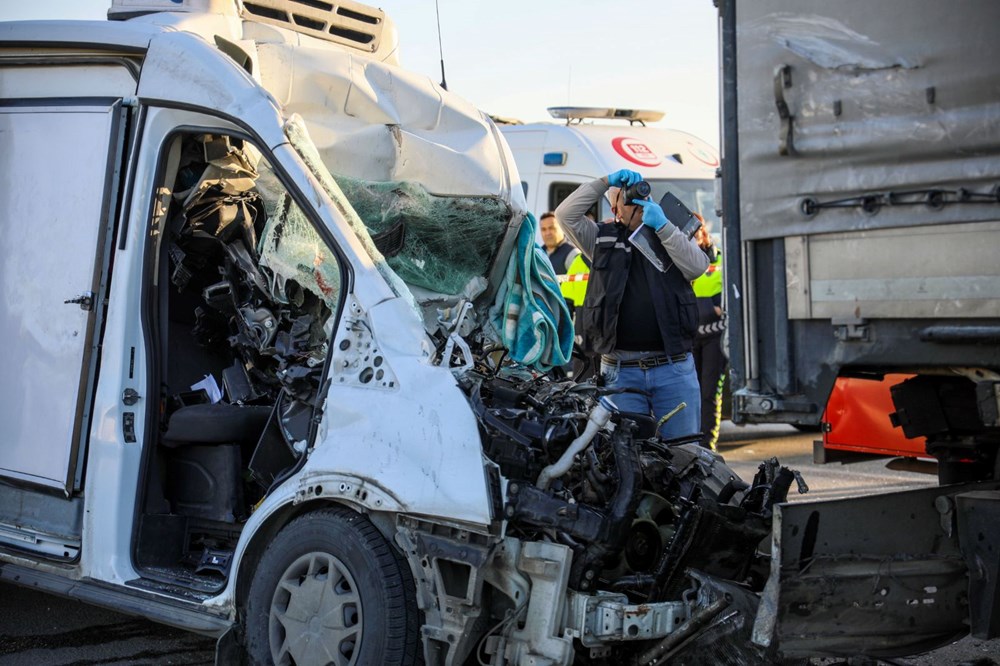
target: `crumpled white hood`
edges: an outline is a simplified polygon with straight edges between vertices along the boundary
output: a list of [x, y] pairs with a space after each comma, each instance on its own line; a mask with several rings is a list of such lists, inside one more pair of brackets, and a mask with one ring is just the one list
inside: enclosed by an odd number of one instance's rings
[[278, 44], [258, 44], [258, 56], [262, 83], [289, 113], [298, 113], [305, 121], [326, 165], [335, 174], [340, 173], [368, 181], [418, 181], [434, 194], [510, 197], [510, 180], [502, 147], [488, 118], [469, 103], [444, 90], [425, 77], [345, 51]]

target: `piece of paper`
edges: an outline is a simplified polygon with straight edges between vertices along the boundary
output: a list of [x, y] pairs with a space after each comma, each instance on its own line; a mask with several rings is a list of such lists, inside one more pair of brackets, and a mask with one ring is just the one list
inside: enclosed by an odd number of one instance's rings
[[211, 403], [214, 404], [220, 402], [222, 398], [222, 392], [213, 375], [206, 375], [202, 380], [191, 386], [191, 390], [195, 391], [205, 389]]
[[666, 272], [669, 267], [673, 265], [661, 241], [654, 231], [646, 225], [640, 225], [629, 237], [629, 242], [646, 257], [646, 258], [659, 272]]

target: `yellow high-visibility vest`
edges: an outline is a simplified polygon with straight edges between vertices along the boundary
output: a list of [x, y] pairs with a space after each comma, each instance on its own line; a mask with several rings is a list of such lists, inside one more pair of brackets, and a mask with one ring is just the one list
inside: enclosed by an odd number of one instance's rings
[[578, 254], [568, 268], [566, 274], [557, 276], [563, 296], [573, 302], [576, 307], [581, 307], [584, 301], [588, 282], [590, 269], [587, 267], [582, 254]]
[[709, 266], [705, 273], [693, 281], [692, 285], [695, 295], [699, 298], [712, 297], [721, 293], [723, 289], [722, 278], [722, 256], [721, 252], [717, 252], [717, 257]]

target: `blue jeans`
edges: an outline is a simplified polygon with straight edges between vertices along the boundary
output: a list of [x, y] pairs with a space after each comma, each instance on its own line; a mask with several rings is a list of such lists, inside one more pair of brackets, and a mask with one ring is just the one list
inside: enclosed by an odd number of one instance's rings
[[602, 361], [601, 370], [610, 388], [634, 388], [648, 391], [650, 396], [633, 393], [616, 394], [610, 397], [620, 411], [649, 414], [657, 421], [683, 401], [687, 407], [675, 415], [660, 428], [659, 433], [667, 439], [698, 433], [700, 426], [701, 398], [698, 377], [692, 353], [688, 353], [684, 361], [657, 366], [645, 370], [639, 367], [622, 367]]

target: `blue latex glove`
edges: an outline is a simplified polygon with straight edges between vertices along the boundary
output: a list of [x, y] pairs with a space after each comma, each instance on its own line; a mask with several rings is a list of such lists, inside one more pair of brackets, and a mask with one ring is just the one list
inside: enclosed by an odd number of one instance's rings
[[639, 182], [643, 179], [639, 173], [626, 169], [622, 169], [608, 175], [607, 179], [610, 186], [621, 187], [627, 187]]
[[661, 207], [656, 203], [651, 201], [638, 199], [633, 199], [632, 203], [643, 207], [643, 216], [642, 223], [647, 226], [651, 227], [654, 231], [658, 231], [666, 225], [668, 221]]

